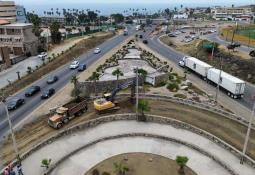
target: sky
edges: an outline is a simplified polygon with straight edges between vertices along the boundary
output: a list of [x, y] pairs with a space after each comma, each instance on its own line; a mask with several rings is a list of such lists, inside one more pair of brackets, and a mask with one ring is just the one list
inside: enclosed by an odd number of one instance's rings
[[246, 4], [255, 4], [255, 0], [223, 0], [225, 1], [219, 0], [15, 0], [16, 3], [25, 5], [28, 4], [54, 4], [59, 3], [63, 4], [76, 3], [105, 3], [103, 4], [110, 3], [127, 3], [131, 4], [136, 3], [174, 3], [179, 3], [188, 4], [192, 2], [198, 4], [219, 4], [223, 2], [225, 3], [234, 4], [241, 4], [239, 3]]

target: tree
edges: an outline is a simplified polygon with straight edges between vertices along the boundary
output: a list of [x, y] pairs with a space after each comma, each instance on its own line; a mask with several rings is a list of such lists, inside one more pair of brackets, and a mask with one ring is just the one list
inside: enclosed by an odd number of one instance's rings
[[98, 81], [100, 76], [100, 74], [96, 72], [93, 72], [91, 77], [91, 81], [92, 79], [94, 81], [95, 89], [95, 94], [97, 94], [96, 85], [96, 81]]
[[122, 71], [118, 68], [112, 72], [112, 75], [116, 76], [117, 80], [117, 86], [118, 88], [118, 83], [119, 77], [124, 75]]
[[205, 13], [209, 14], [210, 12], [211, 14], [211, 8], [209, 6], [205, 11]]
[[140, 114], [137, 116], [138, 121], [146, 121], [146, 116], [145, 118], [144, 112], [151, 110], [150, 109], [148, 101], [144, 100], [139, 100], [138, 103], [138, 110]]
[[55, 44], [59, 44], [61, 40], [61, 33], [59, 31], [60, 26], [59, 22], [55, 21], [52, 23], [51, 23], [50, 27], [52, 42]]
[[[141, 68], [139, 69], [138, 70], [138, 74], [141, 78], [142, 76], [142, 87], [144, 85], [145, 79], [148, 73], [147, 72], [147, 71]], [[135, 72], [136, 74], [136, 70], [135, 68]]]
[[35, 14], [31, 13], [27, 13], [27, 18], [29, 22], [33, 24], [32, 32], [38, 37], [39, 37], [42, 31], [40, 28], [41, 22], [41, 18], [39, 18], [39, 16]]
[[184, 167], [187, 163], [189, 159], [187, 158], [189, 157], [183, 156], [177, 156], [175, 160], [176, 160], [176, 162], [179, 166], [180, 167], [179, 170], [179, 174], [184, 175], [185, 174], [184, 169]]
[[118, 13], [114, 14], [111, 15], [111, 16], [114, 20], [116, 24], [118, 24], [124, 21], [124, 16], [122, 14]]
[[45, 167], [47, 170], [49, 168], [51, 161], [51, 159], [43, 159], [41, 162], [41, 167]]
[[113, 164], [114, 168], [114, 172], [118, 175], [125, 175], [128, 170], [129, 172], [129, 168], [124, 165], [122, 164], [124, 163], [119, 162], [121, 163], [116, 163], [116, 162]]
[[76, 99], [78, 99], [80, 94], [80, 92], [77, 85], [78, 85], [78, 77], [77, 77], [74, 75], [73, 77], [72, 75], [71, 82], [72, 83], [74, 84], [74, 94]]

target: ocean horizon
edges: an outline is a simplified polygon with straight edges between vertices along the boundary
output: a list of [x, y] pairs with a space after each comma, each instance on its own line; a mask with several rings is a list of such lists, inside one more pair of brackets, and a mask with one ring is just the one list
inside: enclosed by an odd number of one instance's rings
[[[158, 4], [154, 3], [142, 4], [136, 3], [132, 4], [128, 3], [118, 3], [120, 4], [115, 3], [111, 4], [107, 3], [103, 4], [97, 3], [79, 3], [57, 4], [53, 4], [55, 3], [48, 4], [44, 4], [41, 3], [37, 4], [20, 4], [18, 5], [23, 5], [26, 9], [27, 12], [31, 12], [33, 11], [41, 16], [44, 15], [44, 11], [51, 11], [51, 8], [53, 8], [55, 13], [57, 7], [62, 14], [62, 8], [69, 9], [75, 9], [84, 10], [88, 9], [93, 10], [98, 10], [100, 11], [100, 15], [109, 15], [115, 13], [121, 13], [125, 10], [132, 9], [140, 9], [140, 11], [142, 11], [141, 9], [146, 8], [146, 13], [151, 14], [157, 12], [158, 10], [162, 10], [168, 8], [173, 10], [176, 6], [179, 10], [181, 8], [181, 4], [183, 5], [183, 8], [207, 7], [222, 6], [229, 6], [233, 5], [229, 3], [228, 4], [220, 3], [222, 4], [217, 3], [213, 3], [209, 5], [205, 3], [193, 3], [187, 4], [177, 3], [160, 3]], [[240, 3], [239, 6], [242, 5], [250, 5], [248, 4], [244, 4]]]

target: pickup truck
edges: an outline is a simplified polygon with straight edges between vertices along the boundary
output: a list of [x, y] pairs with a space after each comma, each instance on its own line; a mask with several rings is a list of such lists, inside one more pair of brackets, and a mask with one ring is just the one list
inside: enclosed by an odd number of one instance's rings
[[87, 111], [88, 107], [87, 106], [87, 101], [84, 99], [79, 98], [79, 99], [72, 100], [71, 102], [67, 103], [60, 107], [56, 109], [54, 113], [48, 120], [48, 125], [56, 129], [60, 129], [65, 124], [66, 124], [72, 119], [78, 116]]

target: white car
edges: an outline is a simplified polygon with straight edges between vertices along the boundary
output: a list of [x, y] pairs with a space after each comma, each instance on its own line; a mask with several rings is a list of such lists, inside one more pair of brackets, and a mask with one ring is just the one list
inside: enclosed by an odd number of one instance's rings
[[101, 52], [102, 51], [98, 48], [97, 47], [94, 51], [94, 54], [97, 54]]
[[47, 57], [47, 52], [41, 52], [38, 56], [38, 58], [42, 59]]
[[73, 61], [69, 67], [71, 69], [75, 69], [79, 67], [79, 62], [77, 61]]

